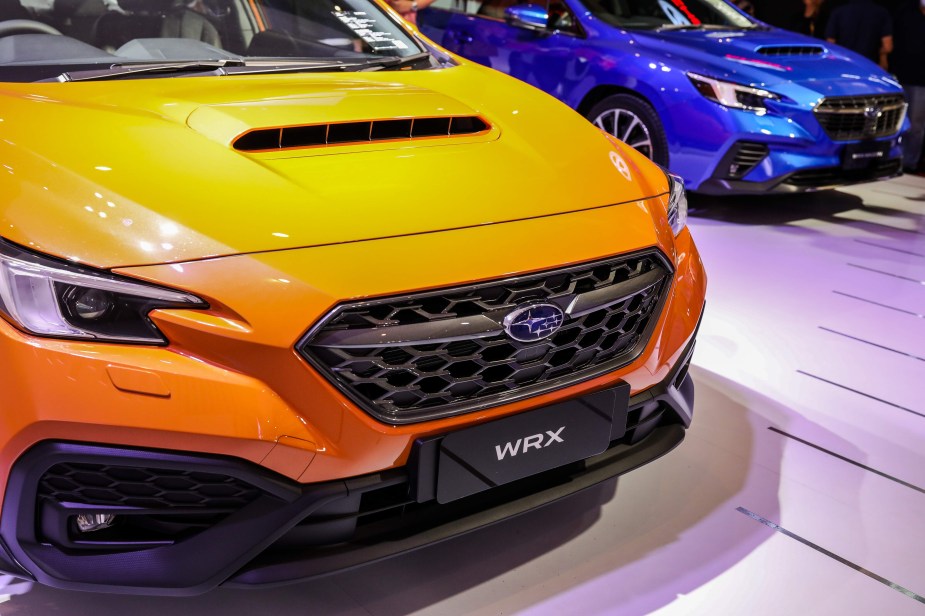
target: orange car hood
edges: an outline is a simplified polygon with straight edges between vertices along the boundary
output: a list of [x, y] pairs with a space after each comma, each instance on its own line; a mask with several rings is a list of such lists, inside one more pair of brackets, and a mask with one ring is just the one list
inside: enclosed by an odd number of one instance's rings
[[[0, 183], [3, 236], [22, 245], [100, 267], [179, 262], [215, 256], [324, 245], [500, 223], [639, 200], [664, 191], [664, 176], [656, 169], [613, 144], [577, 114], [539, 91], [482, 67], [467, 64], [443, 70], [365, 73], [181, 78], [72, 83], [4, 84], [0, 89]], [[483, 117], [492, 127], [484, 134], [303, 148], [257, 153], [237, 152], [231, 145], [236, 137], [252, 129], [366, 120], [463, 115]]]

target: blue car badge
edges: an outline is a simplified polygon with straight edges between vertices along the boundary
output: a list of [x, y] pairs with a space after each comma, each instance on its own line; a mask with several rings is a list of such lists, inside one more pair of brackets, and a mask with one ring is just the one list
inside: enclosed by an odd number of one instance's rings
[[514, 310], [505, 317], [503, 323], [506, 333], [515, 340], [522, 342], [535, 342], [551, 336], [560, 329], [564, 321], [564, 311], [554, 304], [543, 303], [525, 306]]

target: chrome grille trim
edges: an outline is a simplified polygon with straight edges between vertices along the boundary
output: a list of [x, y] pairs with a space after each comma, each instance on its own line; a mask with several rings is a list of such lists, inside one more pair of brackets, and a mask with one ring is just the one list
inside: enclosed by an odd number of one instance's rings
[[[634, 361], [646, 346], [668, 293], [674, 269], [660, 252], [652, 249], [568, 268], [414, 294], [338, 305], [310, 330], [296, 346], [298, 353], [357, 405], [371, 415], [389, 424], [405, 424], [465, 413], [534, 396], [599, 376]], [[520, 343], [504, 333], [504, 317], [518, 308], [538, 302], [555, 304], [567, 315], [560, 330], [547, 339]]]
[[815, 108], [814, 112], [817, 119], [830, 138], [836, 141], [856, 140], [889, 136], [898, 132], [905, 117], [907, 106], [902, 94], [833, 97], [824, 98]]

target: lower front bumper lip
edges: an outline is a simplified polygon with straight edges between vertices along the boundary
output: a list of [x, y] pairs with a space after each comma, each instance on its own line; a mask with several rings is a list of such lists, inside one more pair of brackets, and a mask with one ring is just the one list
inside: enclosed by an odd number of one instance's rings
[[287, 584], [327, 575], [384, 559], [453, 538], [525, 513], [580, 492], [606, 480], [628, 472], [658, 458], [674, 449], [684, 438], [685, 429], [682, 425], [674, 424], [656, 428], [640, 446], [619, 445], [594, 458], [585, 461], [585, 469], [568, 482], [431, 527], [423, 531], [368, 545], [359, 545], [317, 558], [271, 559], [264, 560], [258, 559], [230, 578], [223, 586], [236, 588]]
[[800, 169], [762, 181], [749, 181], [742, 179], [733, 179], [715, 176], [703, 181], [697, 188], [695, 192], [706, 195], [721, 196], [755, 194], [777, 194], [810, 192], [890, 179], [902, 175], [902, 166], [900, 157], [883, 160], [883, 165], [860, 171], [845, 171], [838, 167], [811, 167]]

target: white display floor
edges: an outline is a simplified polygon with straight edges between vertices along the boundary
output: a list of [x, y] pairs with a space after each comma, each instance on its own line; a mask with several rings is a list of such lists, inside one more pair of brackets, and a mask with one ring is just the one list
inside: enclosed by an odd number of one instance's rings
[[697, 388], [695, 422], [684, 443], [668, 456], [636, 472], [546, 508], [450, 542], [322, 580], [275, 589], [215, 592], [189, 599], [122, 597], [63, 592], [11, 581], [0, 592], [0, 615], [127, 616], [272, 614], [377, 615], [419, 614], [808, 615], [925, 614], [925, 178], [909, 176], [888, 182], [806, 196], [717, 200], [699, 199], [691, 224], [709, 273], [708, 305], [692, 369]]

